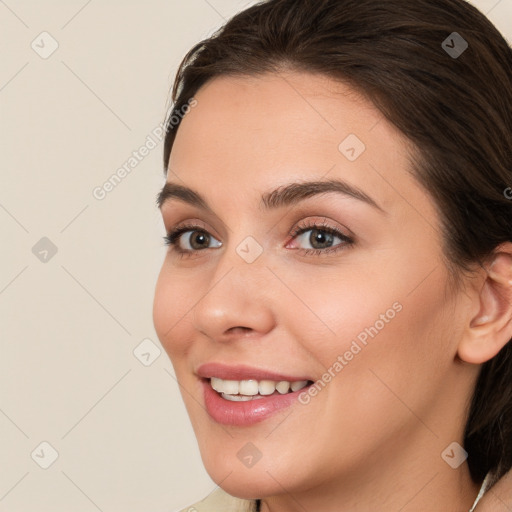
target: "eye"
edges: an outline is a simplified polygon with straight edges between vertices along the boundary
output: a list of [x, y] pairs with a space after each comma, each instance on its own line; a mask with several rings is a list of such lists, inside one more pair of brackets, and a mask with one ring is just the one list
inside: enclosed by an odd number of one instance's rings
[[[309, 255], [323, 255], [327, 253], [331, 253], [346, 249], [354, 244], [353, 239], [344, 234], [338, 229], [324, 223], [313, 222], [298, 226], [291, 234], [292, 238], [297, 241], [299, 245], [306, 245], [306, 247], [293, 247], [303, 253]], [[336, 239], [339, 241], [337, 244]]]
[[[290, 234], [293, 240], [298, 241], [299, 245], [305, 245], [310, 247], [291, 247], [304, 254], [309, 255], [324, 255], [346, 249], [354, 244], [353, 239], [342, 233], [340, 230], [329, 225], [324, 222], [312, 222], [300, 225]], [[204, 227], [196, 225], [182, 225], [170, 231], [164, 238], [165, 244], [170, 247], [181, 256], [189, 256], [202, 250], [221, 247], [222, 243], [213, 237]]]
[[195, 225], [183, 225], [173, 230], [172, 230], [164, 237], [164, 241], [167, 246], [171, 246], [176, 252], [182, 255], [188, 254], [202, 250], [211, 248], [210, 244], [212, 240], [216, 242], [215, 248], [223, 245], [206, 231], [203, 227]]

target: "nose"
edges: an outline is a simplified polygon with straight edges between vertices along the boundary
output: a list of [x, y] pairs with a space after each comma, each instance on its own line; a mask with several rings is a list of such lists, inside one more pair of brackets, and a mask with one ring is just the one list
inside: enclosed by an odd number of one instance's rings
[[272, 287], [273, 275], [266, 266], [264, 253], [255, 261], [250, 263], [244, 260], [232, 246], [220, 257], [205, 286], [201, 288], [202, 295], [193, 309], [193, 327], [215, 341], [227, 341], [248, 335], [262, 335], [271, 331], [275, 327], [274, 304], [272, 297]]

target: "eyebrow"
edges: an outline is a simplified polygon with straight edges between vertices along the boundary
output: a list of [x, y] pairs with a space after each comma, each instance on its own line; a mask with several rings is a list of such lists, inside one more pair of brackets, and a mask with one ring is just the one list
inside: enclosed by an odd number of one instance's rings
[[[336, 179], [329, 180], [301, 182], [296, 182], [281, 186], [269, 192], [264, 193], [261, 198], [260, 204], [260, 208], [267, 210], [275, 209], [291, 205], [314, 196], [327, 193], [336, 193], [357, 199], [385, 213], [376, 201], [359, 188], [342, 180]], [[176, 199], [197, 207], [213, 215], [217, 215], [204, 199], [199, 193], [188, 187], [178, 184], [167, 181], [157, 196], [157, 207], [161, 209], [165, 202], [171, 199]]]

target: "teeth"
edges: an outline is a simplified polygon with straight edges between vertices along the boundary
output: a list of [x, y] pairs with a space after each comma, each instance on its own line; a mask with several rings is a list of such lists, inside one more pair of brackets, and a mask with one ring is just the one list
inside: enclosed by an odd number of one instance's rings
[[223, 393], [235, 395], [239, 393], [239, 382], [237, 381], [224, 380], [217, 378], [212, 377], [211, 381], [211, 385], [213, 389], [221, 393]]
[[308, 381], [304, 380], [291, 382], [287, 381], [277, 381], [266, 380], [258, 381], [253, 379], [238, 381], [228, 380], [212, 377], [210, 383], [213, 389], [221, 394], [226, 399], [233, 401], [246, 401], [257, 398], [274, 394], [276, 390], [280, 394], [285, 394], [291, 391], [294, 392], [303, 388], [307, 385]]
[[260, 396], [261, 395], [270, 395], [275, 392], [275, 382], [273, 381], [268, 380], [264, 380], [259, 382], [258, 387]]
[[237, 395], [233, 395], [222, 393], [221, 392], [221, 396], [225, 399], [231, 401], [249, 401], [262, 398], [264, 397], [259, 395], [251, 396]]
[[212, 377], [210, 381], [210, 384], [213, 389], [218, 392], [221, 392], [221, 387], [222, 383], [221, 379], [213, 377]]
[[239, 394], [244, 395], [248, 395], [252, 396], [258, 394], [259, 386], [258, 387], [258, 382], [255, 380], [244, 380], [240, 382], [239, 387]]
[[286, 381], [282, 381], [278, 383], [277, 382], [276, 389], [280, 394], [287, 394], [290, 388], [290, 382]]
[[307, 385], [307, 381], [297, 381], [291, 383], [291, 388], [292, 392], [298, 391], [299, 390], [303, 388]]

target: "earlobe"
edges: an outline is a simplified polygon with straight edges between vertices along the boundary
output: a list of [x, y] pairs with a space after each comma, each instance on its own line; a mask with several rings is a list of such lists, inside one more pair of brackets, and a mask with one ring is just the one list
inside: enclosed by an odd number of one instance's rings
[[493, 358], [512, 338], [512, 243], [505, 243], [495, 251], [493, 260], [487, 271], [487, 275], [479, 291], [475, 296], [475, 301], [478, 301], [478, 311], [471, 319], [458, 348], [458, 356], [465, 362], [476, 364], [481, 364]]

